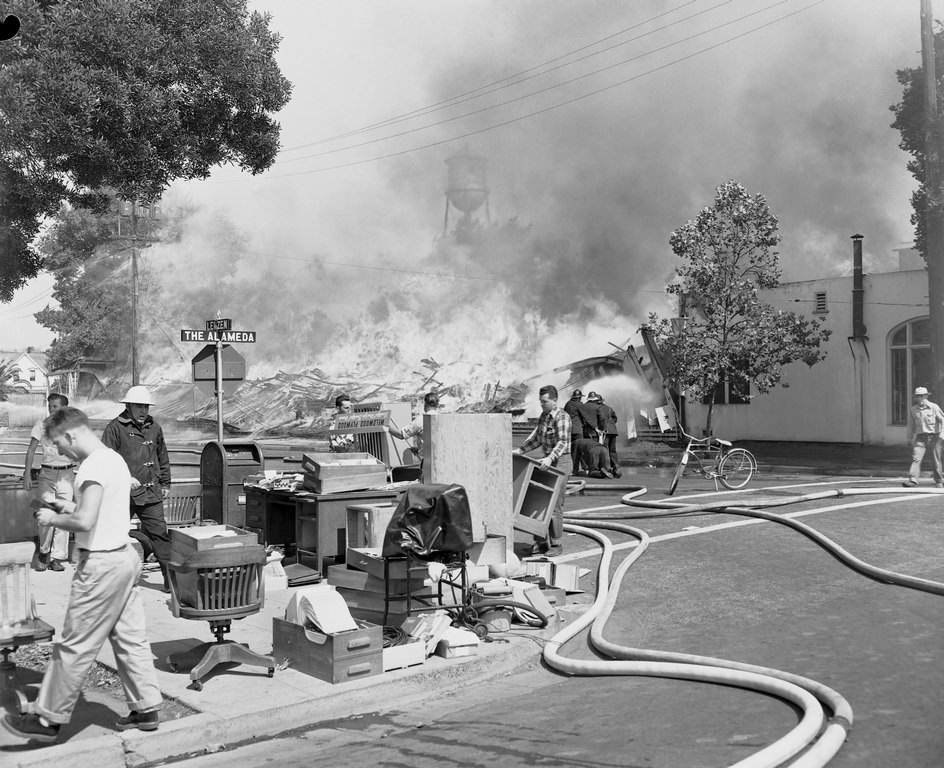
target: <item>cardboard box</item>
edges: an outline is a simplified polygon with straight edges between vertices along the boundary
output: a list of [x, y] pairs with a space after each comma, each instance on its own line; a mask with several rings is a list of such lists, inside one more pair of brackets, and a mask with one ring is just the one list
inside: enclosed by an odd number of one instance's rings
[[448, 627], [436, 647], [436, 654], [447, 659], [476, 655], [480, 639], [472, 631], [453, 627]]
[[408, 638], [405, 642], [398, 645], [383, 648], [383, 671], [388, 671], [423, 664], [426, 657], [425, 644], [413, 638]]
[[182, 555], [182, 559], [194, 552], [220, 548], [259, 544], [258, 538], [255, 533], [229, 525], [211, 525], [169, 529], [171, 549], [172, 553], [177, 552]]
[[359, 621], [359, 629], [329, 635], [274, 617], [273, 622], [273, 655], [278, 664], [287, 663], [288, 667], [331, 683], [337, 683], [381, 674], [383, 670], [383, 635], [381, 626]]
[[485, 541], [478, 542], [474, 542], [471, 548], [468, 550], [469, 562], [475, 566], [484, 565], [502, 564], [507, 562], [506, 537], [498, 535], [487, 535]]
[[361, 547], [378, 548], [382, 546], [387, 527], [397, 507], [396, 503], [388, 502], [380, 504], [352, 504], [347, 507], [347, 524], [348, 538], [347, 543], [349, 547]]
[[443, 611], [417, 615], [411, 615], [402, 622], [402, 629], [409, 636], [424, 643], [426, 655], [432, 655], [435, 651], [438, 644], [451, 623], [451, 617]]

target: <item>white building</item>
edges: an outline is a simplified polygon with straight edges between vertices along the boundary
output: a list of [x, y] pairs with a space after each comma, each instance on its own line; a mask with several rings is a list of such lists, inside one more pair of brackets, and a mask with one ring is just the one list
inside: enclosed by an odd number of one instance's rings
[[[922, 259], [911, 249], [900, 249], [899, 270], [862, 276], [862, 321], [865, 333], [854, 333], [854, 308], [853, 275], [788, 283], [761, 294], [764, 301], [778, 308], [821, 317], [832, 334], [825, 346], [826, 358], [812, 367], [797, 362], [785, 368], [781, 383], [767, 394], [754, 394], [747, 403], [730, 404], [730, 393], [719, 394], [712, 416], [712, 432], [727, 439], [860, 443], [865, 444], [905, 444], [906, 423], [914, 386], [926, 386], [932, 390], [932, 401], [944, 403], [944, 393], [934, 393], [931, 383], [927, 272]], [[687, 431], [701, 434], [705, 424], [707, 405], [689, 400], [686, 404]]]
[[19, 371], [17, 381], [28, 385], [30, 394], [40, 393], [44, 395], [48, 393], [49, 378], [48, 373], [48, 361], [45, 353], [35, 351], [31, 346], [25, 351], [19, 354], [14, 361], [14, 365]]

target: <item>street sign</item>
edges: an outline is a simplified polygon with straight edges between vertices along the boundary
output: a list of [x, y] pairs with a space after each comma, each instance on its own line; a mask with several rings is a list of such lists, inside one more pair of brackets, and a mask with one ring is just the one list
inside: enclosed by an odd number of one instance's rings
[[[192, 342], [211, 343], [209, 342], [237, 343], [241, 342], [248, 343], [255, 343], [256, 339], [256, 331], [218, 330], [207, 330], [181, 329], [181, 341], [186, 342]], [[207, 321], [207, 325], [215, 321]]]
[[206, 331], [228, 331], [232, 329], [232, 319], [215, 319], [206, 321]]
[[[200, 391], [208, 397], [214, 396], [216, 392], [216, 344], [208, 344], [197, 355], [192, 358], [193, 381]], [[222, 390], [225, 395], [231, 395], [245, 379], [246, 371], [245, 359], [232, 346], [224, 345], [221, 351]]]

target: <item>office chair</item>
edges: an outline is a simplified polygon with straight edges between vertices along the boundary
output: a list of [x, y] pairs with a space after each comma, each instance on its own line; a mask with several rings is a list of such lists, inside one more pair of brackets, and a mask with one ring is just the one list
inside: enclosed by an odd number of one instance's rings
[[275, 666], [274, 658], [253, 652], [244, 645], [223, 638], [230, 630], [232, 622], [260, 611], [264, 603], [263, 567], [266, 561], [266, 549], [258, 544], [197, 551], [187, 556], [183, 561], [173, 560], [167, 563], [171, 590], [171, 610], [175, 616], [193, 620], [208, 621], [216, 640], [184, 653], [168, 656], [167, 662], [173, 672], [193, 658], [199, 660], [190, 670], [191, 688], [202, 691], [202, 678], [220, 664], [230, 662], [266, 667], [269, 677], [274, 676]]
[[35, 608], [30, 588], [30, 568], [36, 545], [30, 542], [0, 544], [0, 653], [2, 657], [0, 664], [0, 691], [4, 708], [11, 700], [20, 714], [27, 711], [27, 699], [16, 673], [16, 664], [8, 657], [20, 646], [52, 640], [55, 628], [35, 616]]

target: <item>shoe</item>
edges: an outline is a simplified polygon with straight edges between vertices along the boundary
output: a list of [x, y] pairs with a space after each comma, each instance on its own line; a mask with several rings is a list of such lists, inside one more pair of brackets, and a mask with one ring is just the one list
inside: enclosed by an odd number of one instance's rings
[[612, 471], [607, 468], [601, 468], [600, 471], [604, 478], [611, 479], [615, 476], [610, 472]]
[[156, 731], [159, 726], [159, 710], [153, 710], [144, 713], [133, 710], [125, 717], [123, 717], [116, 721], [115, 726], [117, 729], [122, 731], [136, 728], [143, 731]]
[[559, 556], [563, 554], [563, 550], [562, 545], [559, 541], [556, 542], [552, 541], [547, 548], [543, 554], [548, 557], [555, 557]]
[[42, 724], [38, 715], [32, 713], [23, 715], [6, 715], [2, 721], [5, 728], [12, 733], [22, 738], [37, 742], [50, 743], [57, 740], [61, 726], [55, 723], [48, 726]]
[[910, 479], [902, 483], [903, 488], [904, 487], [914, 487], [918, 485], [917, 481], [913, 480], [914, 479]]
[[531, 549], [531, 556], [541, 555], [545, 554], [548, 550], [549, 546], [546, 540], [537, 540], [533, 545]]
[[35, 567], [36, 571], [42, 572], [46, 570], [48, 566], [49, 557], [49, 553], [44, 553], [40, 552], [37, 556], [37, 561]]
[[611, 470], [613, 475], [615, 478], [619, 478], [622, 476], [622, 472], [617, 468], [614, 468]]
[[52, 571], [64, 571], [64, 567], [61, 561], [55, 559], [51, 559], [49, 563], [48, 568]]

